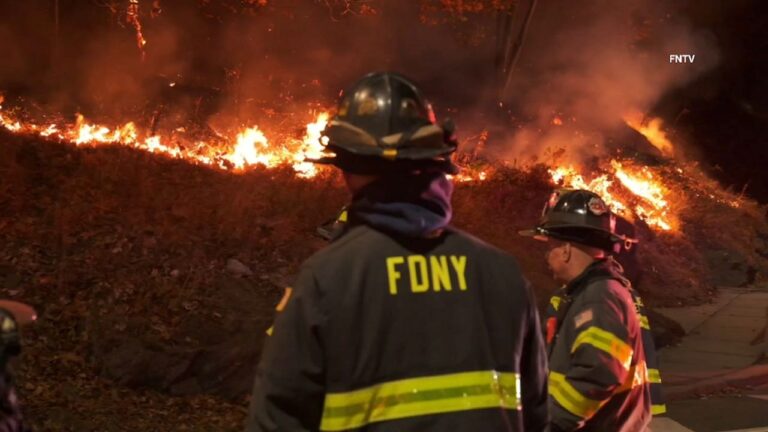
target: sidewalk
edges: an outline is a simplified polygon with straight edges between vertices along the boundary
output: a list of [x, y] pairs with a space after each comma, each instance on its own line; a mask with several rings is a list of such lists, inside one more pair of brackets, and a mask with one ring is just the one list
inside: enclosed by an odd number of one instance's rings
[[[713, 303], [694, 307], [680, 308], [664, 308], [657, 311], [682, 324], [687, 334], [679, 345], [659, 350], [660, 367], [667, 401], [668, 414], [663, 417], [655, 418], [651, 426], [652, 432], [675, 432], [768, 431], [768, 364], [756, 365], [768, 350], [768, 339], [765, 331], [768, 320], [768, 290], [751, 288], [720, 288], [718, 297]], [[746, 392], [710, 397], [705, 395], [719, 392], [728, 387], [746, 388]]]
[[725, 371], [739, 369], [752, 365], [761, 357], [766, 350], [765, 335], [761, 335], [765, 328], [768, 315], [768, 292], [745, 288], [722, 288], [716, 301], [711, 304], [688, 308], [674, 308], [660, 309], [659, 312], [680, 323], [687, 333], [681, 344], [661, 350], [659, 354], [662, 375], [667, 383], [674, 384], [680, 380], [701, 378], [698, 372]]

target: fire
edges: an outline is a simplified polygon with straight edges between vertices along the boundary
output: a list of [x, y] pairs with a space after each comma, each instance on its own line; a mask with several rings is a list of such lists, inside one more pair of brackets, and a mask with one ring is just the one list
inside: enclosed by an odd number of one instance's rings
[[[77, 114], [74, 122], [69, 124], [59, 123], [36, 124], [21, 121], [3, 112], [0, 105], [0, 125], [11, 132], [32, 134], [68, 142], [77, 146], [94, 146], [108, 144], [117, 144], [227, 170], [243, 171], [256, 167], [274, 168], [280, 166], [290, 166], [300, 178], [314, 178], [322, 168], [304, 160], [318, 158], [324, 155], [326, 138], [321, 135], [329, 120], [328, 112], [309, 112], [313, 120], [307, 123], [302, 137], [281, 137], [275, 140], [256, 125], [245, 126], [222, 138], [221, 142], [198, 141], [181, 143], [173, 136], [151, 134], [141, 130], [134, 122], [127, 122], [121, 126], [111, 127], [89, 122], [82, 114]], [[612, 160], [603, 172], [587, 177], [572, 166], [562, 166], [551, 169], [550, 174], [553, 182], [566, 187], [588, 189], [600, 195], [615, 213], [631, 218], [637, 217], [643, 220], [650, 226], [663, 231], [676, 231], [679, 224], [673, 211], [669, 191], [650, 168]], [[455, 181], [461, 183], [486, 181], [492, 174], [492, 167], [482, 164], [463, 168], [461, 173], [451, 177]]]
[[317, 165], [305, 161], [305, 158], [318, 159], [324, 154], [324, 146], [328, 144], [328, 138], [321, 135], [328, 122], [330, 115], [326, 112], [322, 112], [315, 121], [306, 125], [306, 133], [300, 144], [301, 151], [293, 154], [293, 169], [302, 177], [310, 178], [316, 175], [317, 171]]
[[647, 119], [642, 113], [634, 112], [623, 117], [626, 123], [641, 134], [655, 147], [665, 156], [671, 157], [674, 156], [674, 147], [670, 140], [667, 138], [666, 133], [662, 130], [663, 122], [660, 118]]
[[601, 196], [606, 202], [614, 213], [621, 214], [627, 214], [627, 206], [613, 195], [609, 189], [614, 183], [607, 174], [600, 175], [589, 181], [585, 181], [584, 177], [580, 174], [572, 167], [558, 167], [550, 170], [550, 174], [554, 183], [571, 188], [589, 190]]
[[591, 190], [601, 196], [615, 213], [630, 217], [634, 214], [651, 226], [666, 231], [675, 231], [677, 224], [675, 217], [671, 214], [667, 190], [647, 167], [635, 168], [626, 167], [616, 160], [612, 160], [610, 165], [613, 172], [599, 175], [588, 182], [574, 167], [558, 167], [549, 171], [554, 183], [567, 187]]
[[450, 175], [447, 177], [455, 182], [464, 183], [468, 183], [482, 181], [486, 181], [490, 174], [489, 168], [481, 168], [481, 169], [470, 167], [463, 167], [460, 173], [455, 175]]
[[217, 143], [199, 141], [191, 145], [183, 145], [166, 136], [148, 134], [141, 132], [134, 122], [128, 122], [115, 128], [89, 122], [82, 114], [77, 114], [73, 124], [47, 124], [23, 123], [3, 113], [0, 105], [0, 126], [13, 133], [25, 133], [65, 141], [77, 146], [93, 146], [107, 144], [120, 144], [153, 153], [166, 155], [220, 168], [241, 171], [257, 166], [271, 168], [283, 165], [291, 165], [300, 177], [311, 178], [318, 174], [319, 168], [313, 164], [305, 161], [306, 157], [319, 157], [324, 149], [322, 133], [329, 119], [329, 115], [326, 111], [315, 114], [315, 120], [307, 124], [304, 136], [300, 139], [288, 137], [283, 139], [277, 144], [273, 144], [258, 126], [245, 127], [233, 134], [235, 139], [224, 140], [235, 144], [230, 147]]
[[237, 143], [232, 154], [225, 156], [225, 159], [229, 161], [237, 168], [242, 169], [248, 165], [261, 164], [267, 166], [273, 165], [276, 156], [263, 151], [268, 148], [268, 141], [264, 134], [256, 127], [252, 127], [244, 130], [237, 135]]
[[668, 207], [668, 203], [665, 199], [661, 184], [653, 180], [653, 175], [646, 167], [642, 167], [639, 173], [644, 179], [639, 176], [633, 176], [625, 170], [619, 162], [612, 159], [611, 164], [615, 171], [615, 175], [621, 182], [621, 183], [636, 195], [644, 199], [650, 203], [656, 208], [662, 209]]
[[129, 4], [127, 9], [125, 18], [127, 23], [135, 28], [137, 45], [142, 55], [142, 61], [145, 57], [145, 52], [144, 48], [147, 43], [142, 31], [142, 26], [140, 20], [139, 0], [129, 0]]

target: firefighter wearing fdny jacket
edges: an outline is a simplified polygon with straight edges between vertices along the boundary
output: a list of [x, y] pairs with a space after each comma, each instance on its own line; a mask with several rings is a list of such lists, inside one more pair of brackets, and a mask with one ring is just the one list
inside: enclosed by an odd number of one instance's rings
[[456, 147], [451, 125], [437, 125], [431, 108], [415, 85], [400, 75], [388, 73], [368, 74], [341, 97], [338, 112], [325, 131], [331, 155], [315, 161], [340, 167], [353, 197], [347, 211], [347, 222], [331, 244], [304, 263], [288, 300], [283, 302], [258, 368], [247, 426], [247, 431], [541, 431], [547, 429], [546, 353], [531, 289], [513, 258], [450, 226], [452, 185], [446, 174], [457, 172], [449, 157]]
[[620, 247], [630, 247], [634, 240], [616, 234], [614, 216], [600, 197], [590, 191], [562, 189], [553, 193], [546, 205], [540, 223], [535, 229], [520, 233], [549, 243], [548, 264], [556, 279], [567, 285], [552, 299], [546, 323], [546, 336], [550, 371], [549, 376], [551, 431], [604, 431], [627, 432], [644, 431], [650, 421], [652, 412], [651, 383], [660, 382], [655, 364], [655, 353], [648, 333], [649, 346], [645, 347], [643, 330], [648, 328], [641, 301], [610, 254]]
[[0, 432], [26, 432], [30, 431], [24, 423], [15, 389], [14, 380], [8, 363], [21, 352], [20, 327], [32, 323], [36, 318], [36, 312], [28, 305], [14, 301], [0, 300]]

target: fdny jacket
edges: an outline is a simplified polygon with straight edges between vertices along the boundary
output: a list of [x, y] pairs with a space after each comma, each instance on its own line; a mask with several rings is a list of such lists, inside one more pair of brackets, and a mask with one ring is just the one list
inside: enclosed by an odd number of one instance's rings
[[659, 404], [652, 407], [651, 386], [660, 384], [660, 380], [649, 325], [643, 310], [642, 302], [622, 275], [620, 266], [610, 258], [595, 263], [552, 298], [546, 318], [546, 335], [550, 366], [549, 383], [550, 402], [553, 430], [572, 431], [609, 431], [626, 432], [643, 431], [650, 421], [651, 412], [660, 413], [665, 409], [661, 403], [659, 389], [654, 389]]
[[544, 431], [547, 427], [546, 353], [532, 291], [512, 257], [450, 227], [433, 239], [399, 237], [383, 233], [366, 225], [355, 225], [304, 264], [286, 306], [278, 316], [258, 368], [247, 427], [248, 431], [486, 431]]

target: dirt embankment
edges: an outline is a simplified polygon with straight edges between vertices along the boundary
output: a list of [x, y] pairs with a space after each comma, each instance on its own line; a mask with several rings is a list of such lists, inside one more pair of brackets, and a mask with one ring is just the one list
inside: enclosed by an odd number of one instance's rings
[[[300, 262], [324, 244], [313, 235], [316, 226], [335, 213], [347, 197], [335, 176], [324, 176], [309, 181], [296, 178], [290, 170], [255, 171], [237, 175], [118, 147], [81, 148], [0, 134], [0, 295], [34, 304], [41, 316], [38, 324], [27, 333], [19, 380], [26, 413], [38, 430], [167, 430], [170, 421], [174, 430], [224, 431], [241, 429], [247, 392], [273, 308]], [[768, 234], [763, 209], [746, 201], [737, 209], [712, 200], [686, 200], [685, 235], [656, 233], [640, 227], [641, 246], [635, 258], [643, 271], [638, 286], [648, 303], [665, 304], [707, 300], [717, 276], [712, 260], [723, 262], [722, 253], [732, 257], [727, 269], [751, 280], [765, 277]], [[555, 286], [545, 270], [543, 245], [519, 237], [516, 231], [533, 225], [552, 186], [543, 166], [522, 169], [500, 168], [486, 182], [457, 185], [454, 224], [516, 255], [536, 287], [542, 304]]]

